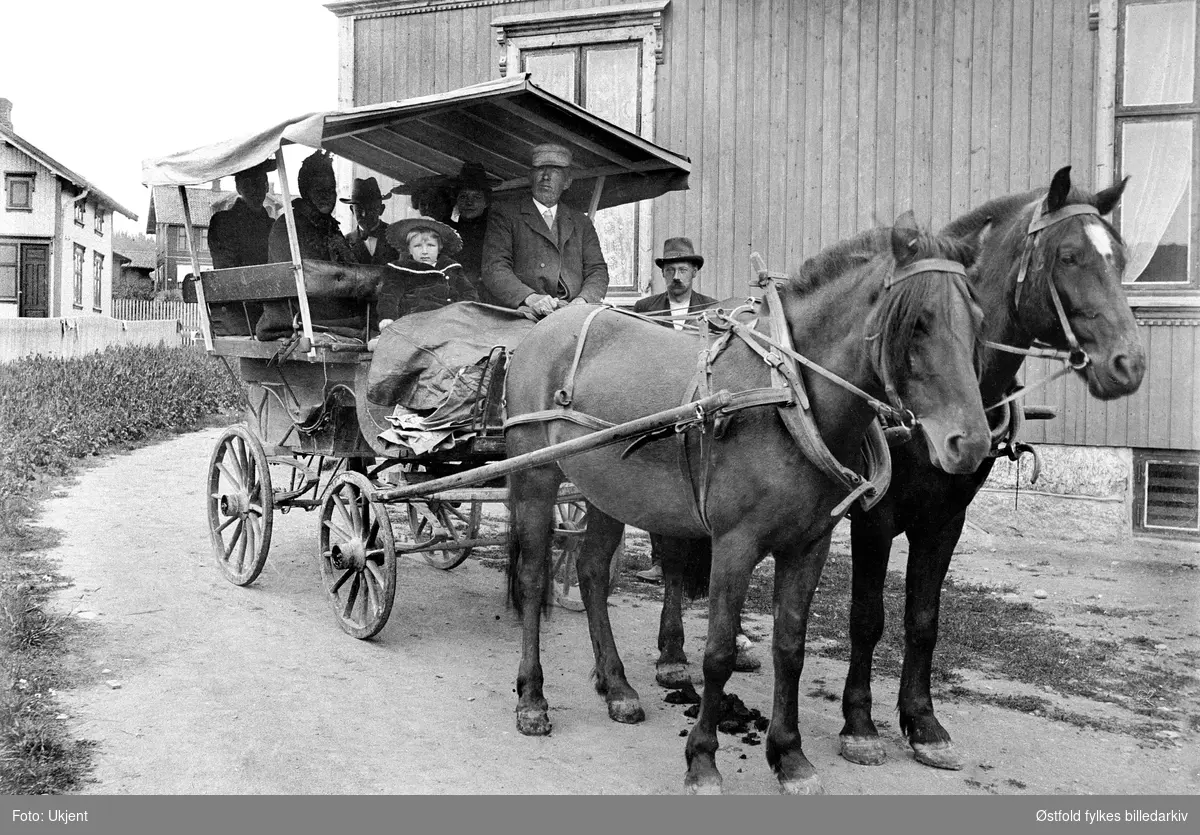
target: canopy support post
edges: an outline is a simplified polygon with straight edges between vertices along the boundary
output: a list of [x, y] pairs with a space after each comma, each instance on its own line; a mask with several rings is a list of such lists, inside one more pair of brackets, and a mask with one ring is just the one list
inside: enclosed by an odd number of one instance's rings
[[205, 300], [194, 231], [186, 187], [181, 185], [178, 189], [183, 210], [185, 231], [192, 269], [192, 274], [197, 294], [197, 299], [201, 315], [200, 317], [205, 348], [210, 354], [213, 350], [212, 337], [207, 306]]
[[282, 147], [276, 150], [275, 157], [283, 200], [291, 258], [297, 290], [297, 298], [300, 309], [302, 332], [307, 342], [309, 359], [315, 360], [317, 355], [313, 334], [312, 322], [307, 294], [295, 220]]
[[596, 178], [587, 214], [589, 218], [593, 220], [598, 209], [598, 205], [602, 194], [606, 177], [602, 175]]

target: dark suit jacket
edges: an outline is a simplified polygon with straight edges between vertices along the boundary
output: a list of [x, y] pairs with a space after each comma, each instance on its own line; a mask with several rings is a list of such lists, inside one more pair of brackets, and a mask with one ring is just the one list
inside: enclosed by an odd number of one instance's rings
[[381, 221], [374, 254], [370, 253], [357, 226], [346, 238], [358, 263], [362, 264], [385, 265], [394, 261], [401, 260], [401, 256], [391, 244], [387, 242], [385, 235], [389, 224]]
[[[668, 293], [664, 292], [640, 299], [634, 305], [634, 312], [641, 313], [650, 313], [670, 310]], [[688, 312], [696, 312], [716, 305], [718, 300], [692, 290]], [[660, 323], [669, 327], [674, 326], [669, 318], [663, 318]]]
[[500, 305], [516, 309], [532, 292], [570, 301], [578, 297], [593, 303], [603, 301], [610, 279], [594, 226], [587, 216], [560, 202], [556, 213], [557, 241], [553, 236], [528, 195], [518, 201], [495, 205], [490, 209], [482, 256], [482, 283]]

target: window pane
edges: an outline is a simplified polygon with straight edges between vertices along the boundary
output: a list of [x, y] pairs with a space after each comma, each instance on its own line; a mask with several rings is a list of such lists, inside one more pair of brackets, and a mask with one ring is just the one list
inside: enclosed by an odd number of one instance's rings
[[577, 50], [573, 48], [568, 50], [538, 50], [523, 52], [525, 71], [531, 73], [533, 82], [549, 92], [573, 102], [577, 102], [577, 73], [576, 62]]
[[630, 45], [617, 48], [607, 47], [594, 47], [586, 50], [586, 86], [584, 106], [591, 112], [635, 133], [639, 131], [640, 45]]
[[[1122, 126], [1122, 175], [1132, 175], [1123, 197], [1121, 207], [1121, 230], [1129, 250], [1129, 260], [1124, 279], [1126, 283], [1184, 283], [1188, 282], [1191, 213], [1192, 146], [1195, 121], [1190, 119], [1125, 122]], [[1149, 270], [1151, 260], [1158, 258], [1153, 271]]]
[[1125, 106], [1190, 103], [1194, 93], [1196, 7], [1194, 2], [1176, 2], [1147, 5], [1131, 5], [1126, 8], [1124, 81], [1122, 102]]
[[17, 266], [0, 265], [0, 298], [11, 300], [17, 298]]
[[0, 265], [10, 265], [15, 266], [17, 263], [17, 245], [13, 244], [0, 244]]

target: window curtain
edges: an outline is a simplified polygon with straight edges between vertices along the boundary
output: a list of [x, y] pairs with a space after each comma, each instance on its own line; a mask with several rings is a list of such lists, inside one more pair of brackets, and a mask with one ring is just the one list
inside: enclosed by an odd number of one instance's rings
[[1126, 241], [1129, 257], [1124, 280], [1128, 283], [1136, 280], [1144, 270], [1160, 244], [1171, 219], [1185, 197], [1190, 195], [1193, 119], [1129, 122], [1124, 123], [1122, 141], [1123, 149], [1122, 172], [1132, 176], [1122, 198], [1122, 233]]

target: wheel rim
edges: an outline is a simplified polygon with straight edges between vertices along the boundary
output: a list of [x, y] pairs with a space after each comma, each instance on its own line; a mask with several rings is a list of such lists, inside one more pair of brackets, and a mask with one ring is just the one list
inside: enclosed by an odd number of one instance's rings
[[366, 639], [378, 633], [386, 623], [392, 608], [397, 581], [395, 547], [390, 519], [383, 504], [369, 499], [372, 483], [360, 473], [343, 472], [332, 481], [321, 506], [320, 523], [320, 567], [327, 598], [342, 629], [357, 638]]
[[239, 585], [248, 585], [258, 577], [264, 567], [270, 544], [274, 507], [273, 494], [267, 458], [260, 443], [245, 427], [235, 426], [226, 431], [218, 441], [210, 460], [207, 501], [210, 537], [214, 555], [221, 570], [230, 581]]
[[[414, 542], [419, 543], [433, 540], [436, 536], [447, 536], [453, 541], [476, 538], [479, 530], [482, 510], [482, 502], [467, 502], [457, 508], [446, 502], [432, 501], [427, 503], [414, 502], [408, 505], [408, 520]], [[443, 570], [448, 570], [458, 566], [469, 557], [473, 549], [435, 549], [421, 551], [425, 560], [431, 565]]]

